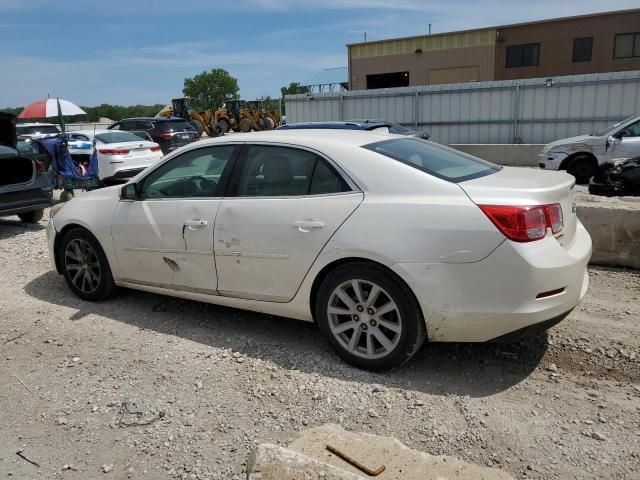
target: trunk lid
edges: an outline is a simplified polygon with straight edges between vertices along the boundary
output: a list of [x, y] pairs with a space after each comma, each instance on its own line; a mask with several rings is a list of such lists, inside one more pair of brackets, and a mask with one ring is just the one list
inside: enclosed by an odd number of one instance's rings
[[478, 205], [532, 206], [559, 203], [562, 208], [564, 226], [562, 230], [554, 236], [563, 247], [569, 248], [575, 233], [577, 224], [574, 191], [575, 178], [567, 173], [524, 168], [505, 167], [494, 174], [462, 182], [458, 184], [472, 201]]

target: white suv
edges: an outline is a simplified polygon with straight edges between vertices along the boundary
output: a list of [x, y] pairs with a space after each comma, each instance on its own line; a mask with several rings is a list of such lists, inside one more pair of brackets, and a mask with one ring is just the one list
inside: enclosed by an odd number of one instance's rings
[[61, 133], [60, 129], [56, 125], [49, 123], [41, 123], [38, 122], [34, 123], [24, 123], [16, 125], [16, 132], [17, 136], [27, 139], [34, 138], [34, 139], [51, 137]]

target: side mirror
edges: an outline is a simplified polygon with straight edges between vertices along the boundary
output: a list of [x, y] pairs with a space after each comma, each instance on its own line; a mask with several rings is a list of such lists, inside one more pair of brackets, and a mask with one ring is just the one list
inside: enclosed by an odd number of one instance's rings
[[628, 136], [628, 133], [626, 129], [622, 129], [624, 130], [619, 131], [612, 135], [614, 138], [619, 140], [626, 136]]
[[120, 191], [120, 198], [124, 200], [136, 200], [138, 196], [138, 188], [136, 183], [128, 183], [123, 186]]

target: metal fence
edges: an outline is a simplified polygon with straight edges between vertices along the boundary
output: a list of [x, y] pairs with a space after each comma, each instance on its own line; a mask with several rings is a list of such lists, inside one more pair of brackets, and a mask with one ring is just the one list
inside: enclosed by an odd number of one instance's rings
[[319, 93], [307, 95], [291, 95], [285, 97], [287, 122], [347, 120], [352, 119], [382, 119], [398, 123], [414, 129], [429, 131], [433, 140], [446, 144], [478, 143], [483, 144], [520, 143], [547, 143], [554, 140], [595, 131], [623, 118], [640, 113], [640, 71], [621, 72], [501, 81], [409, 87], [379, 90], [366, 90], [337, 93]]

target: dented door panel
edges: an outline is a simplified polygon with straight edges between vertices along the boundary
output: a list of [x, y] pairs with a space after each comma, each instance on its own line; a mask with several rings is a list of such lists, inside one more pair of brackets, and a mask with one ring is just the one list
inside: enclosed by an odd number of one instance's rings
[[113, 239], [121, 274], [118, 280], [136, 283], [149, 284], [177, 289], [187, 289], [204, 293], [216, 294], [217, 281], [213, 248], [213, 230], [215, 219], [220, 203], [220, 199], [126, 201], [119, 203], [116, 209], [112, 226]]

